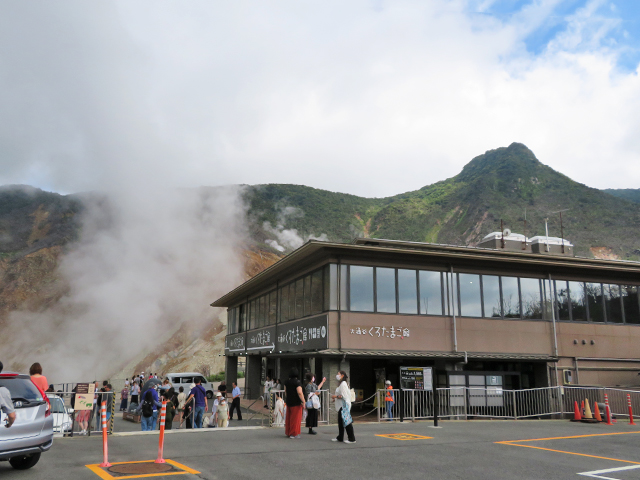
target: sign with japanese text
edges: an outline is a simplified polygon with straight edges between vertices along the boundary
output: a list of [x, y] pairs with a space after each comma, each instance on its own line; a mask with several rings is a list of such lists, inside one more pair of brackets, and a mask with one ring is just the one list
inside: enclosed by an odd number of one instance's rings
[[236, 334], [225, 336], [225, 354], [230, 354], [232, 355], [246, 352], [246, 346], [245, 342], [247, 334], [243, 333]]
[[405, 389], [428, 390], [432, 390], [432, 367], [404, 367], [400, 366], [400, 372], [401, 388]]
[[247, 353], [257, 353], [265, 351], [270, 352], [275, 349], [276, 335], [276, 326], [271, 326], [252, 331], [251, 331], [246, 334], [246, 349]]
[[405, 338], [410, 336], [410, 329], [402, 326], [374, 326], [370, 327], [362, 326], [349, 327], [349, 335], [363, 335], [375, 338], [385, 338], [402, 340]]
[[328, 344], [328, 315], [320, 315], [320, 316], [279, 324], [277, 325], [276, 352], [293, 352], [322, 350], [327, 348]]

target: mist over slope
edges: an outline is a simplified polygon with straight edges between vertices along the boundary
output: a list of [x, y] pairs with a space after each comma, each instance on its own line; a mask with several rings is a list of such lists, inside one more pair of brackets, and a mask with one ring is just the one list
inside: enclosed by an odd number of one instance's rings
[[24, 371], [34, 360], [45, 364], [52, 380], [89, 379], [129, 370], [191, 369], [209, 365], [212, 371], [221, 368], [220, 354], [225, 322], [223, 311], [210, 308], [209, 303], [312, 238], [344, 242], [360, 236], [467, 245], [475, 245], [485, 234], [500, 229], [500, 220], [515, 232], [523, 232], [526, 217], [528, 236], [544, 234], [544, 219], [548, 217], [550, 235], [560, 236], [559, 210], [563, 210], [564, 235], [575, 244], [577, 255], [639, 260], [640, 256], [640, 205], [575, 182], [540, 162], [526, 146], [517, 143], [474, 157], [457, 176], [414, 191], [386, 198], [365, 198], [303, 186], [281, 184], [173, 190], [156, 187], [64, 196], [25, 186], [0, 187], [0, 313], [2, 361], [11, 368]]

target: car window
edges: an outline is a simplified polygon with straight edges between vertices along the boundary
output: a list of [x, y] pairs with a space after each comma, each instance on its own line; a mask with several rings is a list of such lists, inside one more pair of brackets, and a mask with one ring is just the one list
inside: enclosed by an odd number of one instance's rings
[[207, 381], [204, 377], [200, 376], [202, 377], [199, 377], [201, 382], [201, 384], [205, 384]]
[[66, 413], [66, 411], [62, 399], [58, 397], [59, 398], [53, 397], [55, 398], [50, 398], [51, 410], [52, 413]]
[[193, 383], [193, 377], [182, 377], [181, 383], [185, 384], [189, 384]]
[[12, 399], [21, 398], [30, 401], [43, 401], [43, 398], [36, 386], [32, 382], [29, 378], [9, 377], [5, 377], [0, 379], [0, 386], [6, 387], [10, 392]]

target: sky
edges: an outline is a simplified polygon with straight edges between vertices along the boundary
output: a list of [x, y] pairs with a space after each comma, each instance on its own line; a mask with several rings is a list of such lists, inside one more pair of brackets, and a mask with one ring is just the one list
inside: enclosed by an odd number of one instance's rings
[[291, 183], [373, 197], [389, 196], [418, 188], [455, 175], [477, 154], [515, 142], [525, 143], [544, 163], [578, 181], [597, 188], [640, 188], [640, 79], [640, 3], [636, 0], [450, 0], [256, 1], [222, 2], [206, 0], [48, 1], [5, 1], [0, 7], [0, 184], [27, 184], [63, 193], [96, 190], [132, 190], [150, 182], [156, 189], [236, 184]]

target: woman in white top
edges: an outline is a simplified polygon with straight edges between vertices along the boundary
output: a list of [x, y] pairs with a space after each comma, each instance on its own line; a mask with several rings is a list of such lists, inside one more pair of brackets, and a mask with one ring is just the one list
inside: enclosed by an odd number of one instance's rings
[[[335, 401], [335, 407], [338, 414], [338, 419], [339, 433], [337, 438], [332, 439], [332, 441], [338, 441], [346, 443], [356, 443], [351, 415], [350, 413], [351, 405], [351, 393], [347, 382], [348, 377], [345, 371], [339, 371], [336, 377], [338, 384], [335, 394], [331, 396]], [[347, 433], [348, 439], [344, 439], [345, 428]]]
[[176, 416], [177, 414], [178, 428], [182, 427], [181, 426], [185, 403], [187, 397], [185, 392], [184, 391], [184, 387], [180, 386], [179, 389], [179, 393], [177, 397], [178, 401], [177, 411]]
[[270, 376], [266, 376], [266, 381], [264, 385], [264, 397], [263, 395], [264, 402], [264, 406], [265, 408], [269, 408], [270, 402], [270, 391], [274, 384]]

